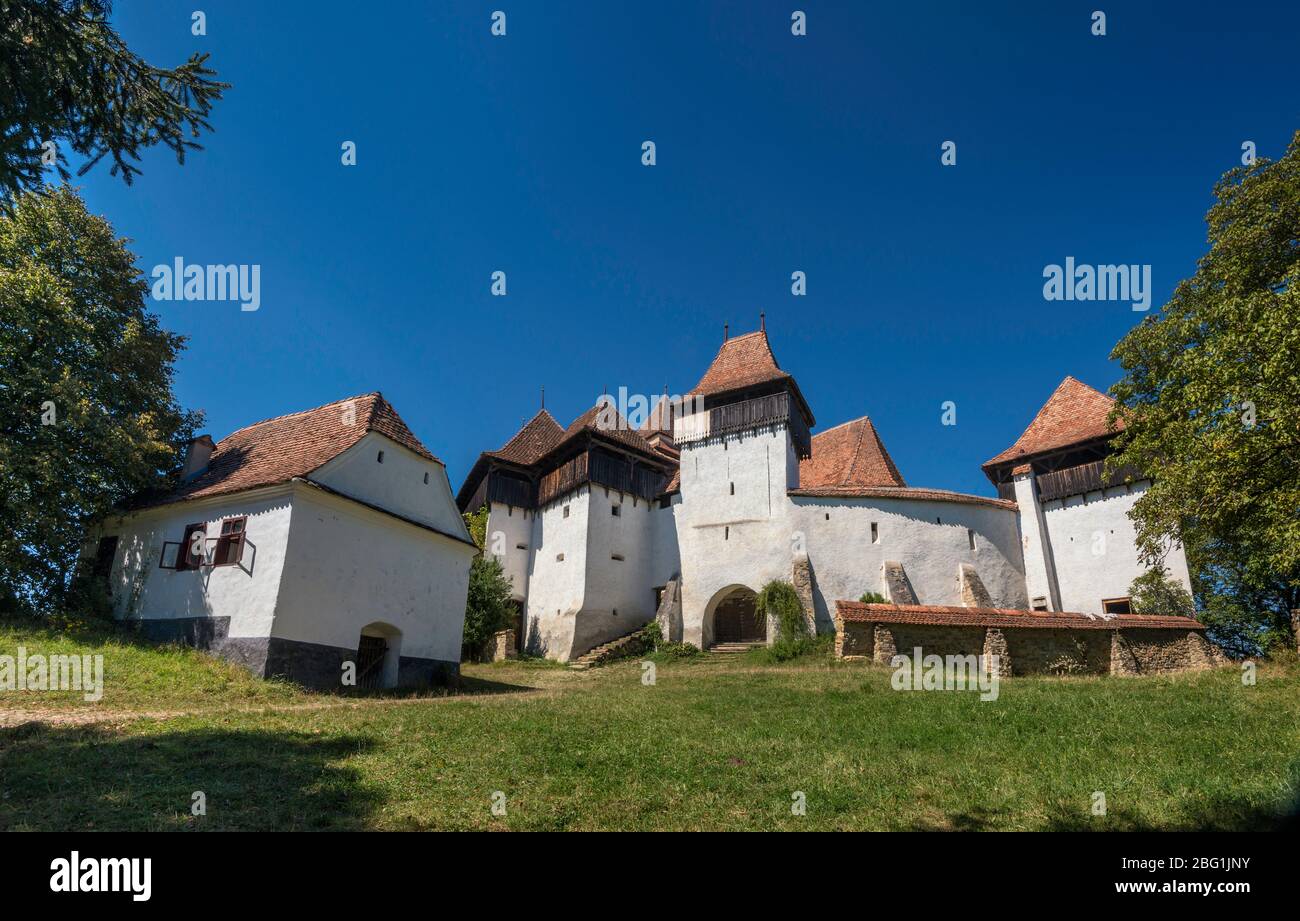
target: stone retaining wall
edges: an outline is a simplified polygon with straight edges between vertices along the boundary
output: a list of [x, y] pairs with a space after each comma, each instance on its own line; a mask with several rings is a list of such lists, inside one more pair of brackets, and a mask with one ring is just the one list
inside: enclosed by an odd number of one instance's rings
[[1045, 674], [1090, 674], [1141, 675], [1205, 669], [1226, 663], [1225, 657], [1197, 630], [1132, 627], [1088, 630], [901, 624], [853, 620], [836, 617], [836, 656], [848, 660], [868, 660], [887, 665], [895, 654], [911, 656], [915, 648], [920, 647], [925, 655], [998, 655], [1002, 676]]

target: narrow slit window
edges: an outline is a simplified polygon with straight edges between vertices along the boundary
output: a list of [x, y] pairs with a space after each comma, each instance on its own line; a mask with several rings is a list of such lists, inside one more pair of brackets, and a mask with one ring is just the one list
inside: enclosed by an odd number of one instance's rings
[[879, 534], [878, 523], [872, 522], [870, 527], [871, 539], [871, 543], [875, 544], [879, 542]]
[[377, 454], [377, 462], [381, 464], [384, 463], [384, 451], [380, 450]]
[[611, 553], [611, 559], [615, 561], [624, 561], [626, 557], [622, 554], [616, 553]]
[[976, 537], [973, 529], [968, 529], [968, 540], [969, 548], [972, 552], [977, 550]]

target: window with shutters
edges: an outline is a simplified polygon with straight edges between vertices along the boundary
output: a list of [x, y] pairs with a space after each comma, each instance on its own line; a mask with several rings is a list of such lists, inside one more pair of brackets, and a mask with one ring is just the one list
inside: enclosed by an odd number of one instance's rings
[[246, 522], [246, 516], [224, 520], [221, 525], [220, 535], [217, 539], [212, 562], [213, 566], [236, 565], [242, 560]]
[[204, 561], [203, 556], [205, 547], [206, 529], [206, 523], [197, 523], [186, 526], [176, 559], [175, 570], [191, 570], [201, 568]]

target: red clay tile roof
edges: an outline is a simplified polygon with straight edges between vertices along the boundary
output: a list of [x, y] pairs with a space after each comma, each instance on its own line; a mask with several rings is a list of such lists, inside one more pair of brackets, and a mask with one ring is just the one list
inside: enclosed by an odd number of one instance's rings
[[825, 498], [879, 498], [936, 501], [988, 506], [1012, 510], [1017, 510], [1017, 503], [1013, 501], [928, 488], [896, 487], [845, 486], [841, 487], [831, 486], [805, 488], [801, 486], [787, 491], [788, 495], [796, 497]]
[[765, 331], [762, 330], [727, 339], [721, 346], [715, 358], [691, 393], [706, 395], [726, 392], [772, 381], [791, 379], [789, 375], [780, 369], [771, 350]]
[[794, 394], [811, 426], [813, 415], [793, 376], [781, 370], [771, 349], [764, 329], [725, 340], [713, 361], [690, 395], [705, 396], [717, 395], [775, 382], [785, 382]]
[[582, 414], [570, 424], [557, 444], [562, 444], [579, 437], [585, 433], [598, 433], [651, 456], [663, 458], [663, 454], [650, 445], [640, 433], [633, 429], [624, 417], [619, 413], [613, 400], [602, 397], [595, 405]]
[[670, 495], [680, 491], [680, 468], [676, 468], [673, 472], [672, 476], [663, 490], [659, 495]]
[[208, 496], [221, 495], [286, 482], [296, 477], [304, 477], [356, 444], [371, 430], [385, 436], [429, 460], [441, 463], [424, 447], [380, 393], [376, 392], [327, 404], [313, 409], [268, 419], [237, 430], [217, 443], [205, 472], [168, 493], [140, 498], [130, 506], [137, 509]]
[[1113, 399], [1068, 375], [1057, 388], [1016, 442], [1010, 447], [981, 466], [988, 468], [1015, 459], [1048, 452], [1104, 437], [1112, 433], [1106, 420], [1114, 404]]
[[816, 434], [812, 439], [811, 457], [800, 461], [800, 489], [824, 487], [906, 487], [905, 482], [884, 446], [869, 418], [865, 416]]
[[923, 605], [866, 604], [850, 601], [836, 600], [837, 615], [845, 621], [950, 626], [1013, 628], [1079, 629], [1109, 630], [1126, 628], [1205, 630], [1204, 625], [1191, 618], [1142, 615], [1116, 615], [1105, 618], [1101, 615], [1061, 612], [1048, 612], [1008, 609]]
[[533, 463], [558, 445], [565, 435], [565, 431], [547, 410], [542, 409], [530, 420], [498, 451], [486, 452], [489, 456], [523, 465], [527, 465]]

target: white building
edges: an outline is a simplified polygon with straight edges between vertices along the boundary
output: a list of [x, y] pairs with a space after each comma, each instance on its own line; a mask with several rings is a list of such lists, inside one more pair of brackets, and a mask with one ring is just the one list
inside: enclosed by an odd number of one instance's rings
[[281, 676], [317, 688], [339, 687], [351, 661], [359, 686], [413, 686], [454, 681], [458, 674], [469, 568], [476, 551], [454, 502], [444, 465], [419, 442], [380, 393], [373, 393], [249, 425], [216, 443], [202, 435], [191, 444], [179, 486], [173, 492], [136, 501], [127, 512], [102, 524], [95, 547], [96, 571], [110, 582], [117, 617], [136, 622], [147, 637], [186, 642], [236, 661], [262, 676]]
[[[662, 402], [636, 431], [603, 400], [565, 429], [543, 408], [501, 450], [482, 453], [457, 496], [462, 511], [488, 507], [488, 550], [501, 558], [521, 608], [521, 646], [563, 662], [634, 630], [658, 614], [670, 637], [706, 648], [716, 643], [768, 641], [771, 630], [754, 616], [754, 594], [770, 579], [792, 580], [817, 631], [831, 631], [837, 600], [856, 600], [865, 592], [878, 592], [897, 604], [1064, 610], [1087, 613], [1124, 609], [1129, 582], [1140, 572], [1127, 510], [1145, 485], [1104, 485], [1097, 461], [1106, 455], [1108, 398], [1068, 378], [1016, 445], [984, 466], [999, 491], [998, 499], [907, 485], [866, 416], [810, 436], [815, 419], [794, 378], [778, 366], [764, 330], [726, 340], [686, 402]], [[1165, 563], [1181, 581], [1188, 581], [1180, 547]]]
[[[1129, 613], [1128, 585], [1146, 570], [1137, 554], [1135, 526], [1127, 514], [1151, 482], [1138, 471], [1122, 471], [1110, 480], [1103, 477], [1103, 463], [1110, 452], [1108, 418], [1114, 400], [1071, 377], [1066, 376], [1015, 444], [982, 466], [1001, 495], [1015, 500], [1019, 509], [1027, 589], [1032, 609], [1089, 613]], [[1190, 581], [1183, 547], [1175, 543], [1167, 548], [1165, 565], [1171, 575], [1191, 591]]]

